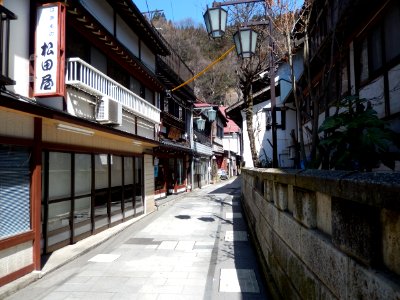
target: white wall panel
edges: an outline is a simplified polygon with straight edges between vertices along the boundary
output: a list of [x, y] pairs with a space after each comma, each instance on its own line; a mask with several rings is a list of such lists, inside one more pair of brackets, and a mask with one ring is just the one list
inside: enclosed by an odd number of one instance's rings
[[113, 34], [114, 32], [113, 12], [113, 8], [105, 1], [91, 0], [80, 0], [81, 4], [103, 25], [109, 32]]
[[30, 29], [29, 31], [30, 13], [29, 11], [30, 7], [30, 0], [4, 0], [4, 6], [18, 16], [18, 19], [10, 21], [10, 46], [9, 51], [10, 55], [9, 66], [9, 77], [16, 81], [16, 85], [7, 87], [16, 93], [25, 96], [29, 96], [29, 38]]
[[116, 35], [118, 40], [130, 51], [136, 56], [139, 57], [139, 41], [138, 37], [126, 23], [118, 16], [117, 15], [116, 30]]
[[144, 64], [151, 70], [154, 72], [155, 72], [155, 56], [146, 45], [142, 42], [141, 45], [141, 59]]
[[364, 98], [370, 101], [371, 101], [373, 109], [378, 112], [378, 117], [381, 118], [385, 116], [384, 90], [384, 82], [383, 75], [372, 82], [368, 85], [360, 89], [359, 96], [361, 99]]
[[400, 65], [397, 65], [389, 71], [389, 89], [390, 109], [390, 113], [392, 114], [400, 112]]

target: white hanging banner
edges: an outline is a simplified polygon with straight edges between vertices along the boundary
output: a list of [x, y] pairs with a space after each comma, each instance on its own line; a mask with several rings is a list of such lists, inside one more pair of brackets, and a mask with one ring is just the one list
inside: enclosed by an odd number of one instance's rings
[[63, 13], [66, 9], [59, 3], [40, 6], [37, 9], [37, 20], [35, 46], [35, 69], [34, 92], [34, 96], [63, 96], [64, 92], [64, 26], [65, 17]]

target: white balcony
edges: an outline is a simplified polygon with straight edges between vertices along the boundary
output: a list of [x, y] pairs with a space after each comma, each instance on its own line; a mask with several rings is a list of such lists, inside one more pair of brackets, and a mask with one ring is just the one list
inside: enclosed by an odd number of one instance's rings
[[123, 109], [132, 113], [155, 124], [160, 124], [160, 110], [156, 107], [103, 73], [79, 58], [70, 58], [67, 59], [65, 83], [85, 91], [90, 94], [100, 97], [106, 96], [122, 104]]

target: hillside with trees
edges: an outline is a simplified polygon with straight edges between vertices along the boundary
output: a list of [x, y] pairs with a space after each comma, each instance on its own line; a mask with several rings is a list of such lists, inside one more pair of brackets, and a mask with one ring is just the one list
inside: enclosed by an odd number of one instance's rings
[[[230, 48], [233, 46], [232, 35], [227, 34], [224, 38], [217, 40], [210, 39], [203, 26], [195, 26], [191, 18], [176, 24], [166, 20], [162, 14], [157, 14], [152, 17], [151, 21], [153, 25], [174, 48], [183, 60], [196, 75]], [[237, 72], [238, 64], [235, 52], [233, 50], [227, 57], [197, 79], [195, 83], [195, 92], [196, 96], [199, 100], [218, 104], [229, 105], [237, 101], [238, 85], [238, 79]]]

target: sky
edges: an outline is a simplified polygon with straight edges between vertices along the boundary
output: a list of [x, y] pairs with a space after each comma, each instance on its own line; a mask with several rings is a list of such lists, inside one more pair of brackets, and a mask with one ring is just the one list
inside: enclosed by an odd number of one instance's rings
[[189, 18], [193, 19], [196, 25], [200, 24], [203, 25], [203, 13], [205, 12], [207, 5], [211, 8], [213, 0], [133, 0], [133, 1], [142, 13], [143, 12], [156, 10], [163, 10], [164, 13], [167, 19], [172, 21], [175, 23], [179, 23], [179, 22]]

